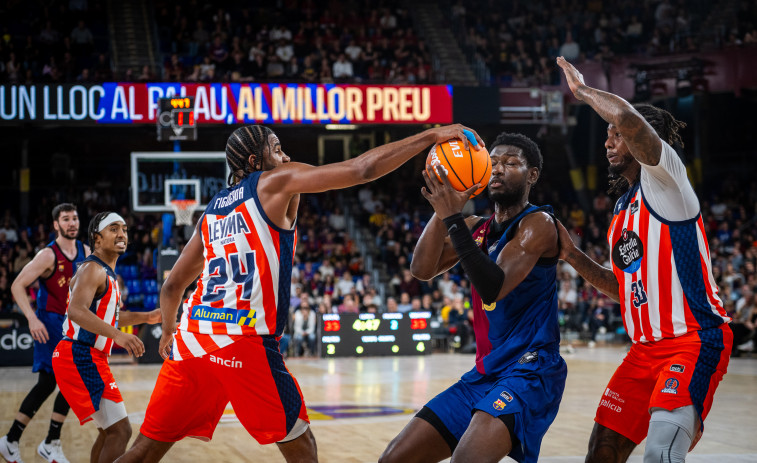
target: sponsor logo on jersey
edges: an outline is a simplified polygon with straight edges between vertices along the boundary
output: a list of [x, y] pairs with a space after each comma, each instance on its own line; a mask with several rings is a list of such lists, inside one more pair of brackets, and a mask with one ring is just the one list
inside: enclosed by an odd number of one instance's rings
[[622, 411], [622, 407], [616, 404], [615, 404], [611, 401], [612, 400], [602, 399], [600, 403], [600, 407], [605, 407], [617, 413], [619, 413]]
[[249, 326], [254, 326], [256, 319], [256, 310], [245, 310], [226, 308], [218, 308], [202, 305], [198, 305], [191, 308], [190, 315], [191, 319], [226, 323], [230, 323]]
[[616, 392], [611, 390], [610, 388], [606, 388], [606, 389], [603, 395], [608, 398], [612, 400], [622, 403], [626, 402], [625, 401], [620, 395], [620, 394]]
[[222, 366], [233, 368], [242, 368], [243, 366], [242, 361], [237, 361], [234, 356], [230, 359], [224, 359], [215, 355], [211, 354], [209, 358], [211, 362], [216, 363]]
[[684, 365], [676, 364], [672, 364], [669, 369], [672, 372], [684, 373], [685, 367]]
[[493, 404], [493, 408], [500, 411], [504, 409], [506, 406], [505, 401], [504, 403], [501, 399], [497, 399]]
[[677, 379], [673, 378], [668, 378], [665, 383], [665, 387], [661, 390], [662, 393], [673, 394], [677, 394], [677, 389], [679, 385], [679, 381]]
[[512, 395], [506, 391], [502, 391], [500, 394], [500, 396], [506, 400], [507, 402], [511, 402], [513, 399]]
[[612, 260], [616, 267], [627, 273], [634, 273], [639, 270], [644, 251], [643, 245], [641, 239], [634, 231], [630, 230], [624, 229], [620, 238], [616, 242], [613, 247], [612, 254]]
[[211, 243], [226, 238], [230, 239], [233, 235], [245, 233], [250, 233], [250, 229], [244, 219], [244, 216], [239, 212], [235, 212], [229, 215], [213, 221], [208, 220], [208, 238]]
[[634, 214], [634, 213], [638, 212], [639, 208], [639, 201], [637, 200], [633, 202], [630, 207], [630, 214]]

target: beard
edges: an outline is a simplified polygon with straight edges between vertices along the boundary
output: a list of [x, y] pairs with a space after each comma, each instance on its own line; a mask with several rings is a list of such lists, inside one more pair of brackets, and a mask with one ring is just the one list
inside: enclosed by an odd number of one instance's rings
[[74, 231], [61, 231], [60, 236], [65, 239], [72, 240], [76, 240], [76, 239], [78, 235], [78, 230]]
[[512, 185], [505, 184], [501, 191], [493, 192], [490, 188], [489, 193], [489, 199], [503, 207], [508, 207], [519, 203], [525, 195], [526, 188], [526, 184]]
[[611, 164], [608, 165], [608, 171], [611, 176], [616, 177], [621, 176], [632, 163], [634, 158], [630, 156], [623, 157], [621, 162], [615, 165]]

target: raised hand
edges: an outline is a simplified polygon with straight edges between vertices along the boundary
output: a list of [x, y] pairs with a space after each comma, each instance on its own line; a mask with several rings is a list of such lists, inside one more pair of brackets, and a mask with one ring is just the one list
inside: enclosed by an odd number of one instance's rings
[[571, 91], [577, 99], [582, 100], [584, 99], [579, 95], [579, 89], [585, 85], [583, 76], [574, 66], [562, 57], [557, 57], [557, 63], [564, 72], [567, 82]]

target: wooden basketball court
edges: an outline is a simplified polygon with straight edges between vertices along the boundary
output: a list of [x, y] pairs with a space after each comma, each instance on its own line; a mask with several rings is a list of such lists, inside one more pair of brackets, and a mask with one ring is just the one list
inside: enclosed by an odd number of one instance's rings
[[[289, 359], [288, 366], [298, 379], [309, 407], [321, 462], [375, 462], [387, 444], [425, 402], [454, 382], [473, 365], [473, 356], [460, 354], [435, 354], [430, 356], [389, 358]], [[566, 389], [559, 414], [543, 442], [540, 461], [556, 463], [583, 462], [596, 406], [608, 380], [626, 352], [623, 348], [602, 347], [597, 349], [579, 348], [574, 353], [564, 354], [569, 370]], [[705, 435], [687, 461], [728, 463], [757, 462], [757, 358], [732, 358], [728, 373], [715, 396], [713, 408], [705, 424]], [[232, 410], [228, 409], [210, 444], [187, 438], [175, 446], [162, 461], [169, 462], [204, 461], [232, 462], [255, 461], [273, 462], [284, 461], [275, 445], [261, 446], [252, 439], [235, 419]], [[113, 358], [113, 373], [124, 396], [136, 436], [159, 369], [159, 365], [131, 365], [123, 358]], [[36, 376], [26, 367], [0, 368], [0, 434], [7, 431], [24, 396], [36, 381]], [[97, 435], [93, 423], [81, 427], [71, 412], [62, 431], [63, 450], [73, 463], [88, 461], [90, 448]], [[26, 462], [43, 461], [36, 454], [36, 447], [47, 433], [52, 403], [50, 398], [28, 427], [21, 440], [21, 453]], [[630, 461], [641, 462], [643, 443]]]

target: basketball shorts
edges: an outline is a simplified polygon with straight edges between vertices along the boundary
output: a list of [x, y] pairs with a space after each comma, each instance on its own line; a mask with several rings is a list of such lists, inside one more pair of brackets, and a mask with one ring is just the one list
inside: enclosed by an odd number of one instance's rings
[[37, 309], [36, 314], [38, 318], [44, 325], [48, 333], [49, 338], [46, 343], [40, 343], [34, 340], [33, 367], [33, 372], [43, 371], [53, 374], [52, 357], [54, 351], [63, 337], [63, 330], [62, 326], [66, 315]]
[[567, 373], [567, 366], [558, 352], [538, 351], [538, 359], [524, 364], [516, 363], [508, 369], [496, 375], [482, 375], [475, 368], [463, 375], [459, 381], [430, 401], [427, 405], [437, 416], [447, 429], [438, 429], [443, 436], [453, 436], [458, 443], [468, 427], [474, 412], [480, 410], [495, 417], [512, 413], [514, 420], [514, 429], [511, 430], [521, 444], [514, 446], [509, 456], [522, 463], [537, 462], [542, 439], [557, 414], [564, 390]]
[[115, 403], [122, 403], [123, 399], [109, 367], [107, 354], [90, 346], [74, 341], [64, 339], [58, 345], [53, 354], [52, 362], [57, 382], [61, 392], [82, 424], [92, 420], [92, 415], [100, 409], [102, 399], [107, 399]]
[[726, 324], [717, 328], [692, 332], [676, 338], [666, 339], [655, 342], [634, 344], [614, 374], [601, 397], [595, 419], [597, 423], [621, 434], [638, 444], [647, 436], [651, 408], [661, 408], [669, 410], [694, 404], [702, 425], [711, 407], [715, 390], [726, 373], [734, 336]]
[[246, 336], [232, 344], [201, 357], [177, 361], [169, 359], [164, 362], [148, 405], [141, 431], [146, 437], [163, 442], [176, 442], [185, 437], [194, 437], [206, 441], [210, 440], [227, 404], [231, 402], [235, 415], [248, 432], [262, 445], [283, 440], [289, 433], [299, 418], [309, 423], [304, 401], [298, 383], [285, 366], [277, 341], [274, 337]]

